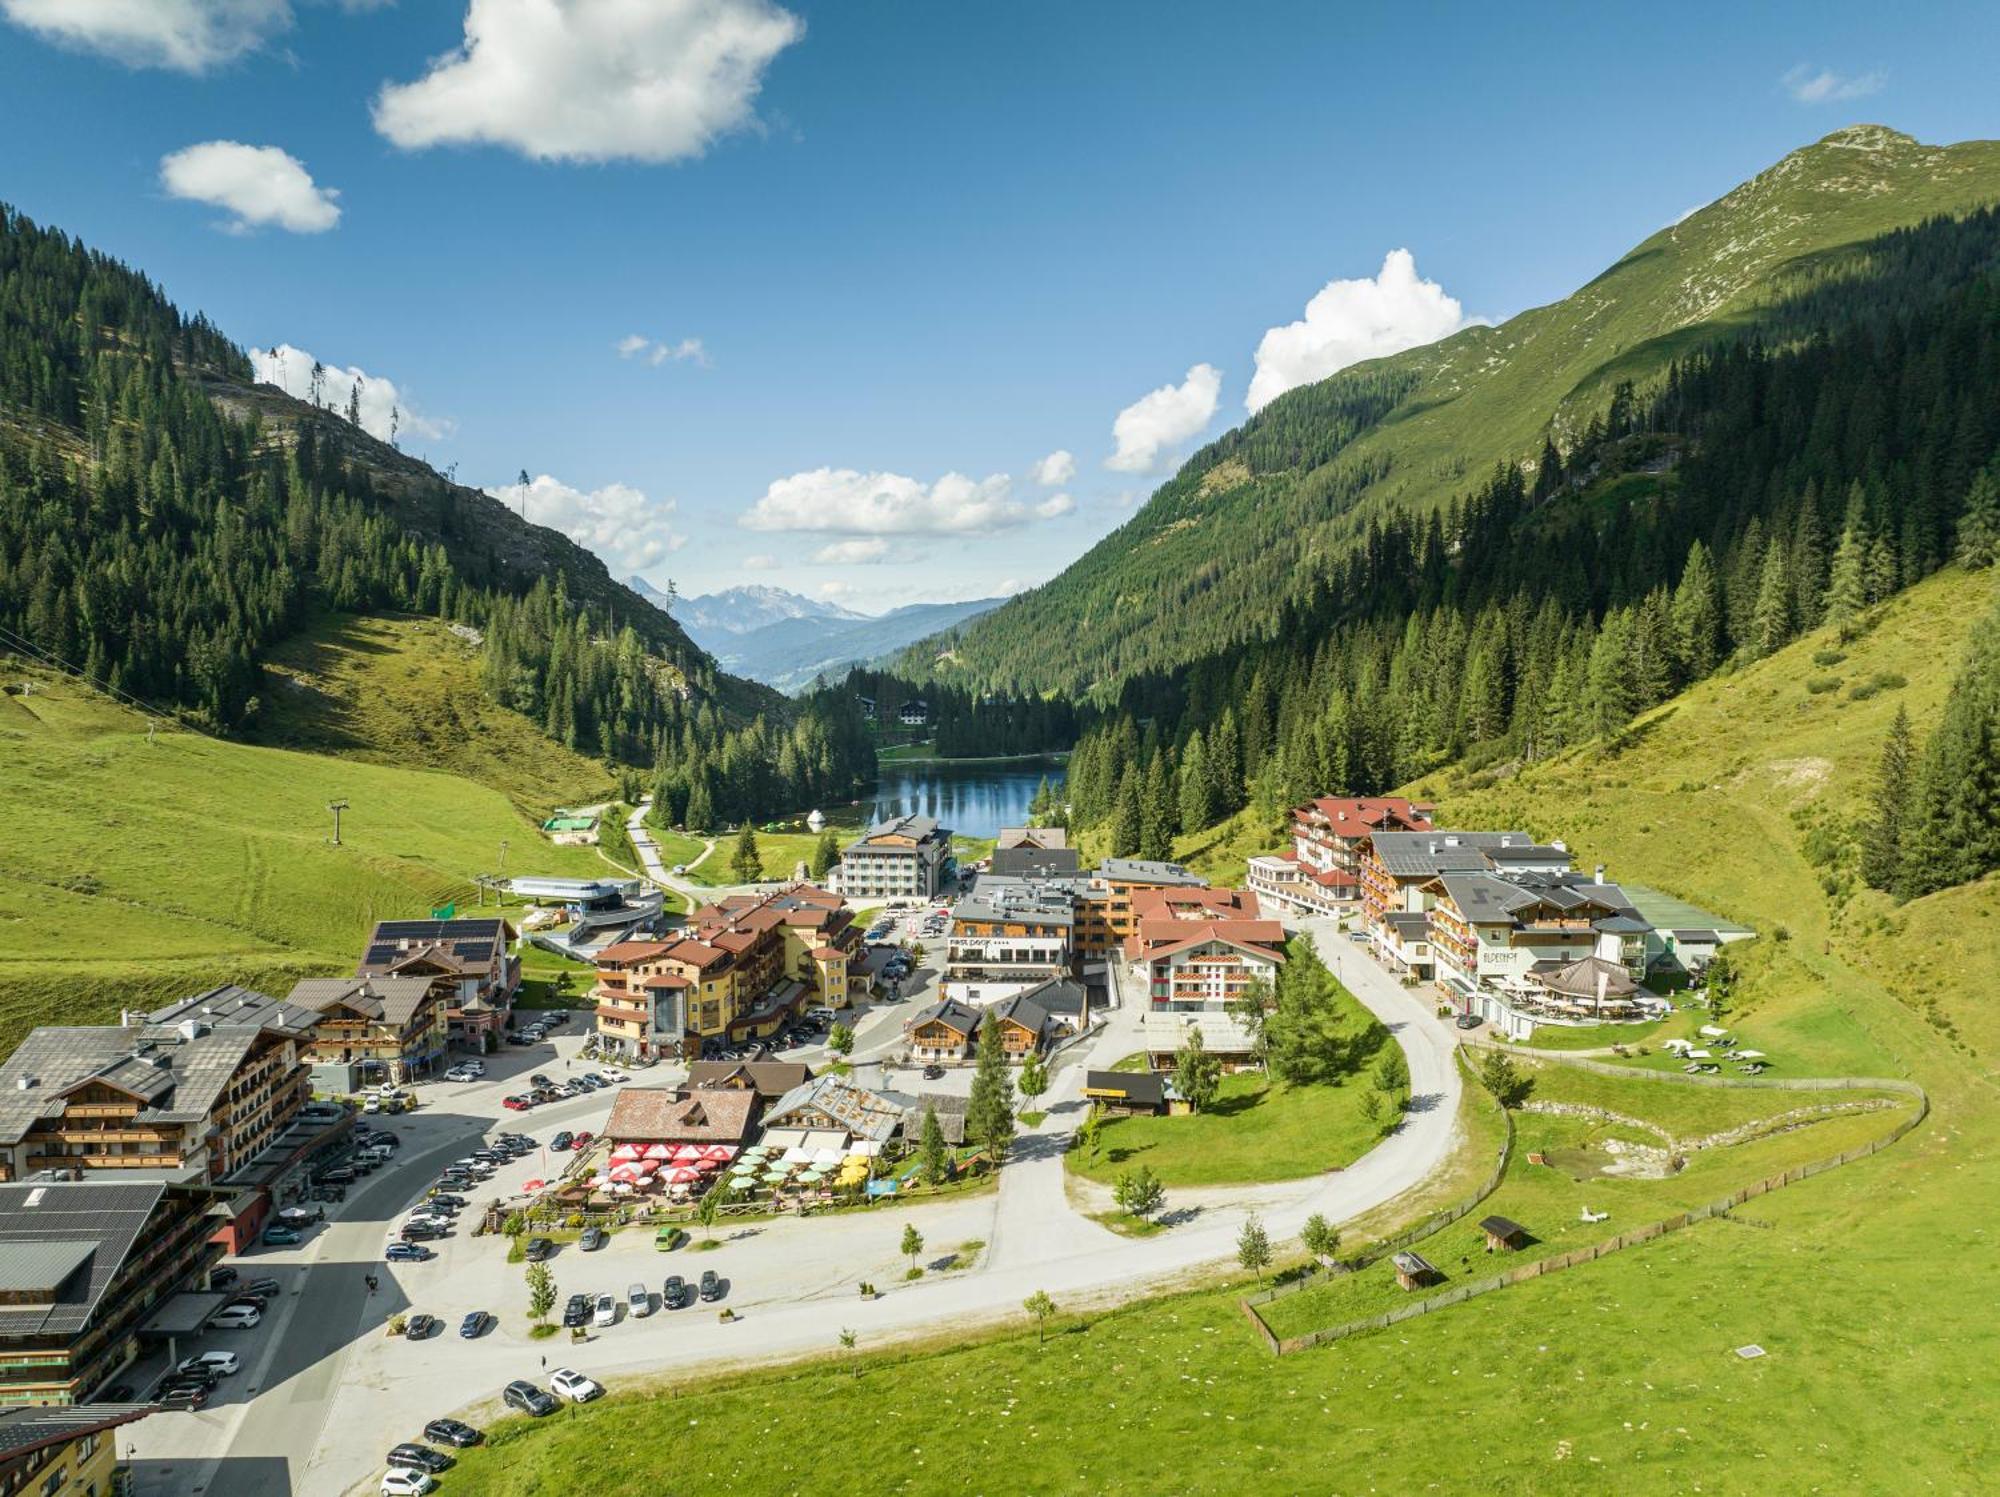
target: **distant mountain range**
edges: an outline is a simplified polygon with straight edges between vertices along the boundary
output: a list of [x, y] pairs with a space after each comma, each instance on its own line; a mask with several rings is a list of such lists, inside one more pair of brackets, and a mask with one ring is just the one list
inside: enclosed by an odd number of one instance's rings
[[794, 693], [806, 687], [820, 674], [834, 679], [853, 666], [878, 661], [927, 636], [949, 630], [998, 606], [1005, 599], [991, 598], [963, 602], [910, 604], [879, 616], [869, 616], [775, 586], [745, 586], [674, 601], [635, 576], [628, 583], [632, 590], [670, 612], [692, 639], [715, 657], [724, 670]]

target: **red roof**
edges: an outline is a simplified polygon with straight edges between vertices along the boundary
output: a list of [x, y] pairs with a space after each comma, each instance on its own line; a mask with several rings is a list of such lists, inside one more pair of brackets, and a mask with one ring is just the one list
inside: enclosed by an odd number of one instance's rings
[[1133, 960], [1150, 960], [1173, 955], [1214, 940], [1246, 950], [1254, 950], [1283, 962], [1286, 933], [1281, 921], [1260, 919], [1219, 919], [1192, 921], [1167, 916], [1155, 916], [1140, 922], [1139, 932], [1127, 941], [1127, 951]]
[[670, 949], [670, 942], [628, 940], [619, 942], [605, 948], [597, 953], [595, 960], [600, 965], [646, 960], [660, 955]]
[[1295, 819], [1312, 822], [1314, 812], [1325, 821], [1335, 835], [1357, 837], [1384, 830], [1431, 830], [1430, 804], [1413, 802], [1403, 797], [1320, 797], [1294, 811]]

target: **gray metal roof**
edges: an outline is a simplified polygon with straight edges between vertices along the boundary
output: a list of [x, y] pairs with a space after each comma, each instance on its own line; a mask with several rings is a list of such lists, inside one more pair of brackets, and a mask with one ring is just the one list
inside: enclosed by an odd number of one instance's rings
[[163, 1183], [83, 1182], [0, 1184], [0, 1262], [26, 1255], [43, 1265], [28, 1277], [44, 1276], [82, 1244], [89, 1250], [44, 1304], [0, 1306], [0, 1336], [72, 1335], [85, 1328], [102, 1296], [170, 1188]]
[[1066, 889], [1039, 881], [987, 873], [978, 877], [971, 891], [959, 899], [953, 910], [954, 922], [1015, 920], [1066, 926], [1074, 924], [1074, 905], [1071, 893]]
[[1121, 858], [1107, 858], [1098, 866], [1097, 875], [1108, 881], [1195, 887], [1205, 886], [1206, 880], [1181, 865], [1164, 861]]
[[89, 1239], [51, 1239], [46, 1241], [14, 1243], [0, 1259], [0, 1292], [22, 1299], [35, 1296], [34, 1302], [53, 1302], [59, 1289], [96, 1251], [97, 1243]]
[[1489, 869], [1494, 865], [1488, 851], [1520, 849], [1565, 856], [1559, 849], [1537, 847], [1531, 834], [1519, 831], [1470, 832], [1439, 829], [1414, 832], [1376, 832], [1371, 840], [1376, 855], [1392, 875], [1409, 878], [1431, 876], [1449, 871], [1473, 871]]
[[93, 1403], [81, 1405], [17, 1406], [0, 1409], [0, 1459], [17, 1458], [44, 1447], [73, 1440], [135, 1421], [157, 1411], [158, 1406], [150, 1403]]
[[260, 1002], [203, 1007], [213, 993], [198, 996], [160, 1012], [176, 1016], [175, 1022], [71, 1027], [45, 1026], [32, 1030], [0, 1068], [0, 1144], [19, 1144], [39, 1118], [61, 1115], [66, 1109], [65, 1094], [86, 1083], [99, 1080], [141, 1100], [140, 1122], [190, 1124], [206, 1119], [247, 1057], [268, 1031], [294, 1039], [311, 1033], [314, 1017], [310, 1011], [256, 994], [243, 995]]

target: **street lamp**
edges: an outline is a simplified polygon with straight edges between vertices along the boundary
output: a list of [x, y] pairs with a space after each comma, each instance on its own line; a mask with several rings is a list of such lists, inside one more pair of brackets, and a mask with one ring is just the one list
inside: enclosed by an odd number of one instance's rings
[[348, 808], [349, 803], [343, 799], [329, 802], [326, 809], [333, 815], [333, 828], [332, 845], [337, 847], [341, 845], [340, 823], [341, 813]]

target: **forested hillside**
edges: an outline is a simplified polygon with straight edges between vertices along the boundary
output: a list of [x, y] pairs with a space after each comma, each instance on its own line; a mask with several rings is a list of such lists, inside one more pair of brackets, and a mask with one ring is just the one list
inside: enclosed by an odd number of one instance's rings
[[[969, 684], [1114, 696], [1127, 680], [1252, 644], [1288, 639], [1313, 598], [1348, 582], [1352, 555], [1407, 524], [1420, 546], [1429, 514], [1466, 501], [1498, 464], [1521, 469], [1532, 486], [1545, 443], [1570, 457], [1628, 382], [1631, 408], [1646, 410], [1672, 367], [1705, 345], [1759, 331], [1787, 339], [1818, 318], [1837, 319], [1850, 287], [1876, 273], [1874, 244], [1891, 231], [2000, 202], [2000, 142], [1976, 141], [1939, 149], [1877, 126], [1853, 126], [1800, 151], [1644, 243], [1568, 299], [1290, 391], [1190, 460], [1132, 520], [1047, 584], [960, 630], [940, 673]], [[910, 668], [930, 669], [937, 652], [917, 647]], [[1646, 501], [1644, 489], [1606, 501]]]
[[[1078, 820], [1110, 824], [1117, 849], [1151, 852], [1253, 800], [1269, 812], [1316, 790], [1380, 791], [1456, 758], [1475, 766], [1528, 763], [1621, 731], [1631, 717], [1718, 670], [1767, 655], [1822, 624], [1846, 638], [1877, 605], [1955, 558], [1974, 570], [1992, 565], [2000, 522], [2000, 215], [1989, 209], [1892, 233], [1865, 245], [1837, 275], [1817, 275], [1767, 314], [1767, 332], [1684, 352], [1648, 396], [1622, 384], [1566, 447], [1547, 441], [1531, 470], [1509, 465], [1442, 511], [1371, 522], [1360, 545], [1331, 560], [1304, 597], [1281, 608], [1275, 637], [1125, 682], [1117, 715], [1079, 746], [1068, 788]], [[1991, 703], [1956, 727], [1959, 764], [1977, 758]]]
[[336, 412], [251, 383], [247, 358], [203, 318], [183, 316], [142, 274], [0, 207], [0, 647], [79, 672], [114, 693], [224, 733], [254, 730], [265, 701], [264, 656], [325, 608], [348, 614], [416, 612], [463, 624], [485, 638], [488, 693], [576, 752], [651, 775], [793, 750], [794, 774], [759, 778], [754, 809], [773, 811], [849, 792], [872, 772], [872, 759], [853, 738], [812, 722], [769, 689], [723, 675], [667, 614], [613, 580], [599, 560], [557, 532], [528, 524], [488, 495], [455, 484], [375, 439]]

